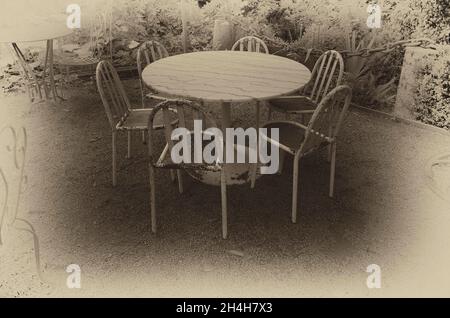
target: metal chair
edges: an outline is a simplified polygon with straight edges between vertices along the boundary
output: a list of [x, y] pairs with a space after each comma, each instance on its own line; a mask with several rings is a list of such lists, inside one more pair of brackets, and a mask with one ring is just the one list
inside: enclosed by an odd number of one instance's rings
[[39, 243], [39, 238], [33, 226], [20, 212], [20, 205], [26, 181], [25, 169], [27, 146], [27, 134], [25, 128], [17, 129], [10, 126], [0, 128], [0, 253], [6, 258], [11, 257], [11, 261], [18, 256], [17, 245], [13, 243], [17, 238], [17, 234], [23, 232], [32, 236], [33, 240], [34, 254], [36, 268], [39, 278], [43, 280], [40, 258]]
[[[171, 155], [174, 144], [172, 137], [174, 130], [170, 124], [170, 107], [174, 107], [177, 111], [180, 129], [185, 127], [187, 134], [179, 137], [184, 138], [193, 138], [192, 128], [195, 120], [202, 120], [204, 126], [217, 127], [215, 120], [210, 115], [203, 111], [199, 105], [193, 102], [182, 100], [169, 100], [162, 102], [154, 108], [148, 120], [148, 140], [149, 162], [150, 185], [151, 201], [151, 210], [152, 232], [157, 233], [156, 210], [156, 198], [155, 169], [172, 169], [177, 170], [179, 192], [183, 194], [182, 170], [189, 171], [196, 171], [220, 173], [220, 180], [222, 204], [222, 235], [225, 240], [228, 236], [227, 209], [227, 181], [225, 167], [218, 159], [211, 163], [206, 163], [203, 157], [203, 149], [204, 145], [200, 145], [202, 153], [200, 155], [202, 163], [189, 163], [185, 162], [179, 163], [175, 163]], [[157, 113], [162, 113], [164, 121], [165, 133], [167, 143], [160, 155], [155, 154], [153, 135], [154, 120]], [[202, 134], [209, 134], [206, 130], [202, 129]], [[223, 140], [216, 140], [216, 142], [223, 144]], [[195, 140], [191, 140], [191, 145], [194, 145]]]
[[156, 41], [147, 41], [140, 46], [137, 53], [137, 67], [139, 76], [141, 92], [142, 108], [145, 108], [147, 98], [148, 99], [163, 99], [158, 96], [145, 85], [142, 78], [142, 73], [146, 66], [156, 61], [170, 56], [166, 48], [160, 43]]
[[[156, 41], [147, 41], [140, 45], [137, 52], [137, 66], [140, 84], [142, 108], [147, 108], [147, 102], [151, 100], [157, 100], [162, 101], [166, 100], [166, 98], [157, 94], [157, 93], [147, 87], [142, 78], [142, 74], [146, 66], [156, 61], [170, 56], [166, 48], [160, 43]], [[145, 133], [142, 136], [144, 143], [146, 138]]]
[[231, 50], [234, 51], [238, 50], [240, 51], [244, 51], [262, 53], [269, 54], [269, 50], [267, 46], [264, 42], [264, 41], [254, 36], [246, 36], [237, 41], [233, 46]]
[[107, 53], [108, 59], [112, 61], [113, 57], [112, 19], [112, 12], [109, 10], [100, 14], [97, 14], [93, 20], [89, 22], [89, 38], [88, 49], [83, 52], [64, 52], [61, 45], [55, 53], [55, 65], [66, 82], [68, 82], [71, 74], [75, 74], [78, 76], [92, 76], [95, 74], [97, 64], [101, 61], [104, 54], [104, 48], [107, 47]]
[[[264, 41], [254, 36], [246, 36], [237, 41], [233, 46], [231, 50], [235, 52], [238, 48], [241, 52], [245, 51], [269, 54], [269, 50], [267, 46]], [[259, 129], [260, 117], [260, 108], [261, 102], [257, 100], [255, 106], [256, 112], [255, 116], [256, 122], [256, 128]], [[255, 186], [257, 165], [255, 165], [254, 171], [252, 179], [251, 186], [253, 189]]]
[[269, 108], [269, 114], [268, 119], [271, 120], [273, 111], [281, 112], [287, 115], [294, 114], [302, 115], [315, 113], [314, 112], [317, 106], [326, 95], [334, 88], [340, 85], [341, 83], [344, 72], [344, 62], [340, 53], [336, 51], [327, 51], [319, 57], [312, 71], [312, 78], [302, 91], [302, 95], [296, 95], [280, 97], [266, 102]]
[[[115, 187], [117, 183], [116, 170], [117, 166], [116, 151], [116, 141], [118, 132], [125, 131], [128, 135], [128, 151], [127, 158], [131, 158], [131, 152], [132, 132], [135, 131], [145, 132], [147, 129], [147, 121], [152, 109], [137, 109], [131, 105], [122, 83], [114, 67], [110, 61], [103, 61], [98, 64], [96, 72], [96, 78], [98, 90], [100, 95], [110, 124], [112, 135], [112, 158], [113, 184]], [[154, 129], [161, 129], [165, 126], [156, 123]], [[176, 120], [170, 124], [177, 125]]]
[[315, 110], [307, 126], [297, 122], [291, 121], [273, 121], [263, 125], [270, 132], [272, 128], [279, 129], [279, 140], [273, 140], [268, 136], [262, 135], [263, 140], [278, 146], [281, 151], [280, 156], [280, 172], [282, 170], [284, 157], [286, 153], [294, 156], [293, 175], [292, 219], [293, 224], [297, 222], [298, 192], [298, 184], [300, 172], [300, 160], [307, 155], [325, 146], [331, 146], [331, 162], [330, 183], [329, 196], [334, 197], [334, 188], [336, 159], [337, 139], [346, 113], [350, 104], [352, 96], [352, 90], [349, 86], [343, 85], [337, 87], [325, 96]]

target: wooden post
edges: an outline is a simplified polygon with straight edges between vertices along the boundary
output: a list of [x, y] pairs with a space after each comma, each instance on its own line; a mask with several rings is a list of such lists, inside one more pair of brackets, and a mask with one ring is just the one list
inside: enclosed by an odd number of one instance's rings
[[183, 52], [186, 53], [188, 52], [190, 44], [189, 35], [189, 29], [187, 11], [187, 0], [181, 0], [181, 15], [183, 31], [182, 34], [182, 38]]

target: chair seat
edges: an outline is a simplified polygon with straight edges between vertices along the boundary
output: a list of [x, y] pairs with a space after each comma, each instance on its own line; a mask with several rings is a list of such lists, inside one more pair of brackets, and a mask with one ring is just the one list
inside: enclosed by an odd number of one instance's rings
[[[152, 109], [146, 108], [148, 109], [132, 109], [129, 114], [124, 123], [118, 125], [116, 129], [123, 130], [147, 130], [149, 117], [151, 113]], [[156, 116], [154, 120], [154, 129], [164, 129], [163, 119], [163, 115], [160, 111]], [[178, 124], [178, 120], [174, 119], [172, 123], [174, 126]], [[175, 114], [177, 113], [173, 110], [170, 110]]]
[[314, 111], [318, 105], [311, 100], [311, 99], [307, 97], [302, 97], [296, 96], [291, 98], [287, 97], [276, 99], [271, 100], [267, 103], [272, 107], [275, 108], [277, 111], [287, 113], [302, 111]]
[[[267, 128], [268, 132], [268, 136], [267, 137], [271, 138], [271, 129], [279, 129], [279, 138], [278, 142], [282, 145], [290, 149], [293, 154], [300, 149], [300, 147], [304, 140], [306, 130], [296, 125], [292, 122], [284, 121], [275, 121], [267, 124], [262, 128]], [[263, 138], [265, 137], [263, 134]]]

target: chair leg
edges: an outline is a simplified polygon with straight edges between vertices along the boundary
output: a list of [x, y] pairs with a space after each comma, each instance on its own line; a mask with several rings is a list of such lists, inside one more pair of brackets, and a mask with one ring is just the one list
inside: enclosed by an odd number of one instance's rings
[[258, 167], [259, 159], [259, 142], [260, 134], [259, 136], [260, 120], [260, 109], [261, 105], [259, 101], [257, 101], [256, 106], [256, 121], [257, 141], [257, 150], [256, 148], [257, 156], [257, 163], [252, 166], [251, 177], [251, 188], [254, 189], [256, 184], [256, 180]]
[[296, 158], [294, 161], [293, 174], [293, 187], [292, 208], [292, 223], [297, 223], [298, 205], [298, 195], [300, 164], [300, 160]]
[[130, 129], [127, 134], [128, 134], [128, 144], [127, 159], [130, 159], [131, 158], [132, 150], [132, 132]]
[[251, 176], [251, 189], [254, 189], [256, 185], [257, 174], [258, 168], [258, 164], [254, 164], [252, 167]]
[[[328, 162], [331, 162], [332, 160], [333, 145], [331, 143], [328, 147], [328, 159], [327, 157]], [[329, 130], [329, 134], [330, 138], [332, 136], [333, 128], [330, 124]]]
[[181, 170], [177, 170], [178, 185], [179, 189], [179, 193], [182, 194], [184, 193], [183, 179], [182, 172]]
[[28, 85], [28, 83], [26, 86], [26, 90], [30, 101], [32, 102], [33, 100], [30, 88]]
[[174, 171], [174, 170], [171, 169], [170, 172], [170, 177], [172, 182], [175, 182], [176, 180], [176, 175]]
[[[142, 87], [142, 82], [141, 85], [141, 99], [142, 109], [144, 109], [146, 105], [145, 104], [145, 98]], [[142, 131], [142, 142], [145, 146], [146, 142], [146, 135], [147, 135], [145, 131]]]
[[151, 215], [151, 223], [152, 233], [156, 233], [157, 231], [156, 210], [156, 202], [155, 185], [155, 181], [154, 168], [150, 163], [149, 170], [150, 191]]
[[331, 145], [331, 162], [330, 181], [330, 190], [329, 195], [332, 199], [334, 196], [334, 188], [335, 180], [336, 160], [336, 154], [337, 146], [335, 142]]
[[117, 132], [113, 132], [112, 135], [112, 167], [113, 183], [114, 188], [117, 184], [117, 147], [116, 143], [117, 139]]
[[280, 149], [280, 153], [279, 164], [278, 174], [281, 175], [283, 171], [285, 161], [286, 157], [286, 152], [284, 150]]
[[331, 163], [332, 159], [332, 145], [328, 145], [327, 148], [327, 162], [330, 163]]
[[227, 192], [226, 175], [226, 171], [222, 169], [221, 176], [221, 195], [222, 215], [222, 233], [223, 239], [227, 239], [228, 237], [228, 221], [227, 200]]

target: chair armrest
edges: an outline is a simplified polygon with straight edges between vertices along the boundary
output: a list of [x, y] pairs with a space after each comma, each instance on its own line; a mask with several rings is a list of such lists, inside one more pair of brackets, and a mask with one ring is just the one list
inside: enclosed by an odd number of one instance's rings
[[295, 115], [296, 114], [302, 115], [300, 114], [312, 114], [316, 111], [314, 110], [303, 110], [299, 111], [291, 111], [288, 113], [293, 114]]
[[308, 101], [312, 103], [312, 102], [309, 97], [300, 95], [290, 95], [286, 96], [282, 96], [274, 98], [269, 100], [270, 103], [270, 101], [274, 101], [281, 100], [279, 101], [288, 100], [304, 100]]
[[167, 97], [162, 96], [151, 93], [149, 95], [148, 93], [145, 97], [149, 99], [153, 99], [159, 101], [176, 101], [180, 100], [179, 98]]

